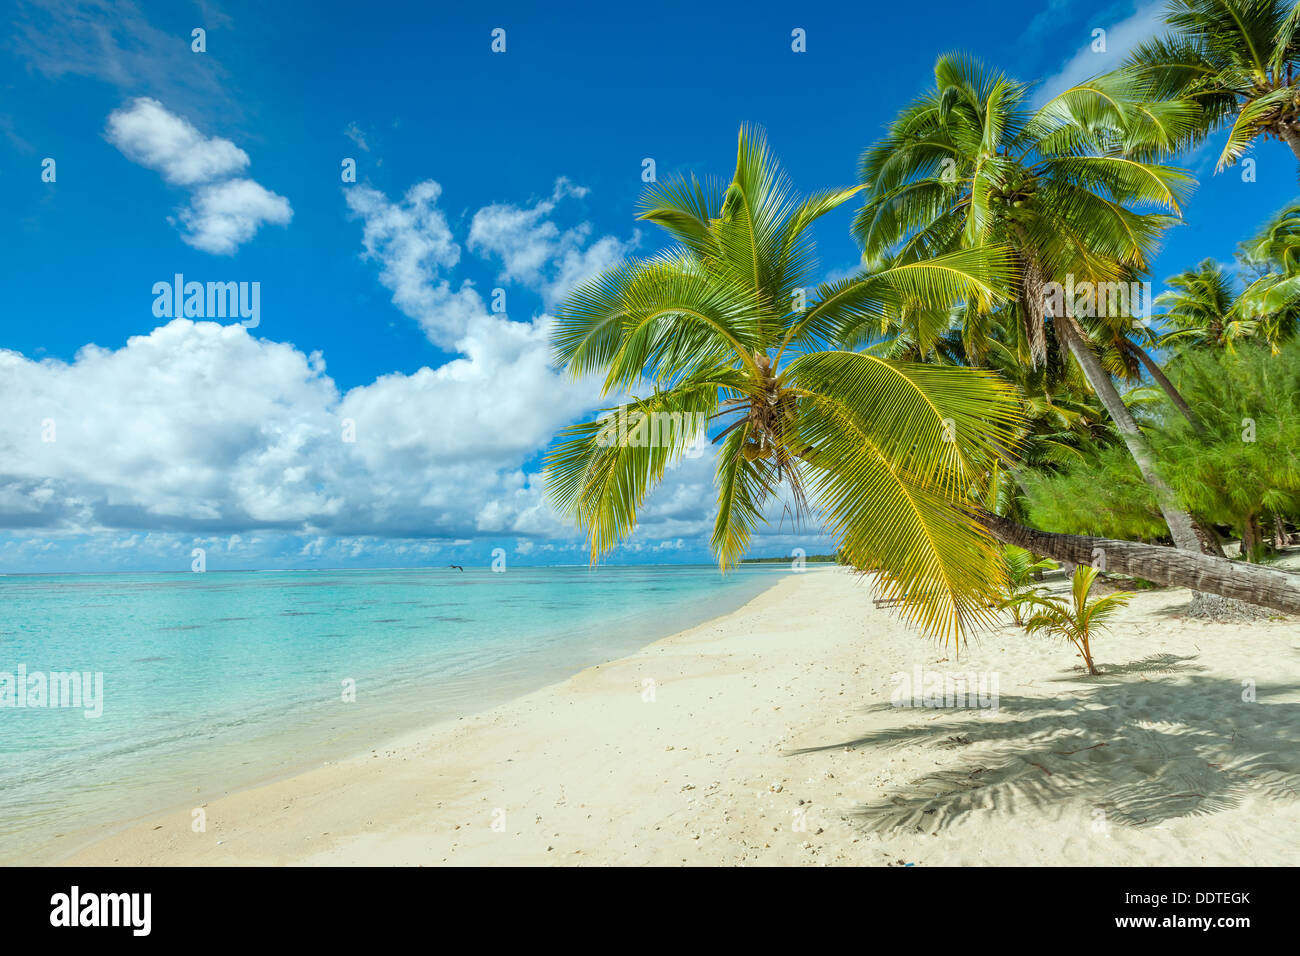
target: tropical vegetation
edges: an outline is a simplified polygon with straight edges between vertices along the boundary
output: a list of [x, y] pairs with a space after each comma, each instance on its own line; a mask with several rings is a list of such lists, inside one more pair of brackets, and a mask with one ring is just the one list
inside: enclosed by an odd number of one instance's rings
[[[1199, 428], [1172, 412], [1152, 421], [1148, 429], [1163, 470], [1183, 505], [1207, 526], [1224, 528], [1241, 541], [1240, 557], [1253, 562], [1289, 543], [1289, 527], [1300, 522], [1300, 343], [1290, 343], [1275, 354], [1262, 342], [1250, 342], [1230, 352], [1227, 348], [1200, 348], [1180, 355], [1171, 373], [1196, 414]], [[1156, 504], [1131, 461], [1114, 447], [1102, 447], [1054, 470], [1030, 470], [1021, 477], [1031, 522], [1076, 534], [1096, 534], [1142, 540], [1159, 540], [1162, 530]]]
[[[711, 546], [724, 569], [740, 561], [766, 508], [781, 495], [795, 514], [816, 516], [832, 532], [849, 564], [885, 570], [891, 591], [922, 626], [954, 639], [972, 622], [987, 618], [1004, 579], [998, 551], [973, 517], [969, 489], [1014, 441], [1020, 418], [1017, 393], [992, 372], [887, 360], [834, 345], [911, 302], [938, 309], [964, 299], [990, 304], [1010, 287], [1009, 256], [993, 244], [888, 266], [862, 276], [811, 286], [816, 264], [808, 227], [859, 191], [851, 187], [798, 197], [757, 130], [741, 129], [734, 177], [728, 185], [681, 178], [648, 187], [639, 217], [666, 229], [675, 244], [656, 256], [624, 263], [579, 287], [559, 311], [554, 339], [558, 358], [572, 373], [603, 375], [604, 394], [624, 398], [603, 417], [567, 428], [548, 458], [548, 489], [554, 502], [587, 532], [594, 560], [628, 536], [647, 495], [696, 438], [688, 424], [702, 416], [715, 423], [717, 511]], [[614, 438], [613, 423], [634, 419], [646, 429], [645, 440]]]
[[[1254, 563], [1272, 546], [1285, 546], [1300, 515], [1296, 460], [1300, 290], [1300, 205], [1289, 205], [1242, 243], [1235, 265], [1207, 260], [1171, 278], [1155, 302], [1137, 298], [1163, 234], [1180, 220], [1195, 180], [1176, 160], [1188, 149], [1226, 128], [1221, 164], [1235, 162], [1261, 137], [1279, 137], [1300, 153], [1298, 9], [1270, 0], [1172, 0], [1166, 12], [1170, 34], [1140, 46], [1122, 67], [1037, 102], [1029, 86], [960, 54], [939, 57], [932, 86], [904, 108], [861, 157], [857, 185], [797, 194], [758, 128], [742, 127], [733, 177], [720, 183], [688, 176], [646, 186], [638, 216], [666, 231], [669, 248], [609, 269], [574, 291], [559, 310], [554, 333], [556, 360], [576, 376], [599, 375], [609, 404], [598, 417], [567, 428], [548, 454], [547, 492], [587, 535], [594, 561], [629, 537], [653, 489], [704, 429], [714, 449], [717, 511], [710, 543], [723, 569], [742, 561], [760, 524], [790, 514], [816, 522], [834, 537], [843, 563], [879, 571], [880, 584], [914, 621], [941, 638], [959, 640], [1025, 591], [1023, 575], [1043, 558], [1085, 567], [1102, 551], [1108, 571], [1292, 612], [1300, 611], [1300, 577]], [[850, 202], [858, 206], [851, 230], [863, 253], [861, 273], [820, 284], [811, 229], [822, 216]], [[1075, 575], [1074, 635], [1095, 575]], [[1224, 558], [1224, 536], [1243, 538], [1245, 562]]]
[[1092, 656], [1091, 641], [1132, 598], [1132, 593], [1119, 591], [1100, 597], [1092, 597], [1091, 592], [1099, 573], [1095, 567], [1081, 564], [1073, 572], [1070, 599], [1047, 596], [1035, 591], [1026, 592], [1014, 602], [1019, 608], [1028, 608], [1032, 611], [1022, 623], [1026, 631], [1066, 640], [1075, 646], [1083, 659], [1088, 675], [1100, 675]]
[[1024, 549], [1009, 545], [1002, 547], [1002, 554], [1007, 573], [1007, 596], [1002, 599], [1000, 606], [1011, 611], [1014, 625], [1023, 625], [1021, 609], [1028, 595], [1038, 590], [1037, 582], [1041, 580], [1044, 573], [1057, 567], [1056, 563], [1048, 559], [1038, 558]]
[[1237, 162], [1257, 138], [1270, 137], [1286, 142], [1300, 161], [1300, 18], [1300, 7], [1282, 0], [1172, 0], [1166, 8], [1167, 33], [1139, 45], [1127, 59], [1120, 73], [1148, 85], [1152, 99], [1187, 101], [1198, 107], [1198, 121], [1185, 145], [1192, 145], [1224, 125], [1229, 131], [1217, 163], [1218, 171]]

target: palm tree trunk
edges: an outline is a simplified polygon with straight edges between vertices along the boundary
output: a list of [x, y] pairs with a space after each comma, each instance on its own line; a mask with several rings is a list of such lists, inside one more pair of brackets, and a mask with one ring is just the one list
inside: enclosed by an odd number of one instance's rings
[[[1205, 426], [1161, 368], [1144, 348], [1128, 339], [1122, 339], [1143, 366], [1162, 389], [1171, 402], [1182, 414], [1197, 435], [1202, 436], [1206, 434]], [[1193, 526], [1203, 553], [1223, 557], [1227, 557], [1218, 536], [1213, 529], [1192, 516]]]
[[1089, 639], [1085, 636], [1079, 641], [1078, 646], [1082, 653], [1087, 669], [1089, 675], [1094, 676], [1099, 676], [1099, 672], [1095, 666], [1090, 651]]
[[[1025, 256], [1022, 260], [1021, 267], [1022, 281], [1021, 300], [1024, 329], [1030, 348], [1031, 363], [1035, 368], [1040, 364], [1046, 364], [1047, 349], [1045, 319], [1046, 307], [1046, 281], [1040, 266], [1032, 256]], [[1024, 241], [1023, 231], [1020, 236]]]
[[1124, 339], [1133, 353], [1175, 406], [1183, 415], [1199, 436], [1206, 432], [1204, 425], [1190, 407], [1177, 389], [1145, 349], [1130, 340]]
[[1211, 526], [1205, 524], [1199, 519], [1194, 516], [1192, 518], [1194, 530], [1200, 543], [1202, 553], [1226, 558], [1226, 553], [1223, 548], [1219, 535]]
[[1241, 545], [1241, 557], [1248, 562], [1254, 562], [1260, 550], [1262, 543], [1262, 536], [1257, 515], [1252, 514], [1246, 518]]
[[1292, 149], [1297, 159], [1300, 160], [1300, 131], [1289, 123], [1283, 122], [1279, 131], [1280, 136]]
[[1154, 491], [1157, 502], [1177, 548], [1200, 553], [1201, 546], [1189, 514], [1180, 507], [1172, 490], [1158, 474], [1154, 456], [1131, 413], [1124, 404], [1112, 380], [1088, 345], [1083, 330], [1070, 314], [1067, 303], [1066, 314], [1055, 319], [1055, 329], [1078, 363], [1089, 383], [1108, 412], [1144, 478]]
[[1300, 613], [1300, 575], [1291, 574], [1266, 566], [1246, 563], [1163, 546], [1096, 537], [1043, 532], [990, 513], [978, 513], [974, 518], [996, 540], [1073, 564], [1093, 564], [1098, 553], [1104, 555], [1107, 571], [1145, 579], [1164, 586], [1180, 586], [1289, 613]]

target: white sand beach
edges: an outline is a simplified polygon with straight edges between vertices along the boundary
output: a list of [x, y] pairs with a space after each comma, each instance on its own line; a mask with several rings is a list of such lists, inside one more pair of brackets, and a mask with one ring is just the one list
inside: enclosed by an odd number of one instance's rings
[[[481, 714], [430, 727], [358, 757], [206, 802], [206, 833], [192, 831], [192, 807], [140, 822], [84, 846], [67, 861], [95, 865], [393, 864], [398, 865], [1174, 865], [1300, 864], [1300, 630], [1293, 619], [1235, 625], [1203, 623], [1180, 618], [1187, 591], [1142, 592], [1094, 646], [1102, 677], [1085, 677], [1073, 647], [1006, 627], [963, 649], [959, 660], [873, 604], [869, 581], [830, 567], [789, 576], [739, 610]], [[893, 707], [891, 674], [971, 674], [997, 678], [997, 708]], [[1252, 680], [1257, 700], [1242, 700]]]

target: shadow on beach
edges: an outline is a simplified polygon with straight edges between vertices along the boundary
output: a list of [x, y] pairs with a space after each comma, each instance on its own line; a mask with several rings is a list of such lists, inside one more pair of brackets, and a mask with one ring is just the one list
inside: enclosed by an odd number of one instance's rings
[[[1257, 702], [1243, 702], [1243, 682], [1201, 675], [1193, 657], [1160, 655], [1135, 663], [1108, 666], [1099, 678], [1062, 677], [1074, 685], [1068, 696], [1050, 698], [1001, 695], [997, 718], [981, 717], [976, 710], [953, 711], [951, 717], [795, 751], [791, 755], [842, 748], [913, 748], [920, 746], [961, 755], [957, 765], [926, 773], [874, 802], [862, 803], [852, 815], [876, 833], [902, 828], [934, 833], [974, 813], [1012, 813], [1018, 806], [1074, 807], [1117, 826], [1146, 827], [1176, 818], [1211, 814], [1237, 806], [1248, 797], [1285, 801], [1300, 796], [1300, 704], [1276, 700], [1300, 690], [1297, 684], [1257, 684]], [[876, 713], [896, 709], [884, 703], [867, 710]], [[899, 707], [902, 720], [911, 715]]]

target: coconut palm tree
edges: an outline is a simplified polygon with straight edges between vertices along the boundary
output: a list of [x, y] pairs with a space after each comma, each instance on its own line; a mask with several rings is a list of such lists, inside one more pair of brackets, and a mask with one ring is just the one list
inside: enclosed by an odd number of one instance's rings
[[1161, 311], [1155, 316], [1171, 326], [1159, 338], [1159, 347], [1200, 347], [1233, 352], [1238, 343], [1257, 335], [1258, 321], [1242, 317], [1232, 278], [1215, 259], [1205, 259], [1194, 269], [1185, 271], [1166, 280], [1167, 290], [1155, 299], [1155, 307]]
[[1300, 205], [1289, 205], [1267, 222], [1258, 235], [1242, 244], [1241, 258], [1251, 264], [1256, 264], [1286, 276], [1300, 275]]
[[815, 269], [809, 226], [858, 192], [844, 188], [796, 198], [758, 133], [742, 129], [734, 179], [726, 186], [683, 180], [649, 186], [640, 216], [665, 228], [677, 243], [663, 254], [624, 263], [581, 285], [560, 308], [553, 339], [558, 360], [576, 375], [601, 374], [606, 395], [621, 401], [607, 416], [567, 427], [547, 455], [547, 496], [586, 532], [594, 561], [632, 533], [645, 499], [673, 464], [696, 448], [702, 420], [715, 432], [718, 505], [711, 542], [723, 568], [736, 564], [779, 492], [807, 506], [838, 539], [842, 559], [858, 568], [880, 567], [887, 595], [906, 598], [903, 612], [943, 638], [958, 638], [970, 625], [991, 620], [1005, 577], [997, 541], [1075, 564], [1087, 564], [1102, 547], [1112, 570], [1168, 585], [1192, 586], [1282, 610], [1300, 612], [1300, 576], [1146, 544], [1038, 531], [988, 511], [978, 498], [1014, 444], [1021, 418], [1017, 394], [988, 371], [903, 364], [829, 345], [908, 307], [944, 308], [962, 299], [992, 307], [1011, 275], [1010, 255], [997, 245], [960, 250], [809, 288]]
[[1239, 309], [1243, 316], [1258, 321], [1261, 335], [1268, 343], [1273, 354], [1277, 354], [1282, 344], [1295, 338], [1300, 331], [1300, 206], [1291, 205], [1283, 210], [1266, 224], [1259, 235], [1242, 244], [1237, 257], [1255, 276], [1239, 297]]
[[1192, 183], [1185, 172], [1138, 157], [1173, 148], [1188, 137], [1196, 112], [1177, 100], [1152, 102], [1140, 81], [1124, 77], [1101, 78], [1064, 91], [1033, 110], [1026, 86], [960, 55], [945, 55], [935, 64], [936, 85], [898, 114], [883, 138], [863, 154], [859, 172], [866, 198], [853, 226], [868, 261], [919, 261], [933, 254], [1002, 243], [1011, 248], [1021, 288], [1011, 310], [1017, 313], [1032, 364], [1046, 360], [1049, 339], [1045, 323], [1050, 310], [1055, 340], [1075, 359], [1154, 492], [1176, 546], [1192, 551], [1202, 548], [1191, 520], [1160, 475], [1149, 445], [1092, 346], [1076, 309], [1075, 289], [1090, 290], [1094, 306], [1107, 300], [1100, 293], [1145, 272], [1160, 233], [1174, 218], [1144, 210], [1153, 206], [1176, 214]]
[[1300, 160], [1300, 7], [1285, 0], [1173, 0], [1166, 8], [1165, 21], [1172, 31], [1139, 45], [1122, 65], [1120, 73], [1151, 85], [1152, 96], [1193, 101], [1202, 111], [1202, 121], [1189, 141], [1197, 140], [1223, 124], [1231, 123], [1229, 136], [1218, 160], [1217, 171], [1235, 163], [1257, 137], [1272, 137], [1286, 142]]
[[1036, 581], [1041, 580], [1043, 572], [1053, 570], [1057, 567], [1056, 563], [1046, 559], [1040, 559], [1022, 549], [1012, 546], [1003, 546], [1002, 553], [1008, 576], [1008, 596], [1000, 602], [1000, 606], [1011, 611], [1014, 624], [1022, 627], [1024, 623], [1021, 610], [1029, 593], [1037, 591]]
[[1099, 631], [1105, 628], [1112, 617], [1133, 598], [1129, 592], [1117, 592], [1095, 599], [1090, 598], [1090, 593], [1099, 571], [1092, 566], [1082, 565], [1076, 568], [1073, 576], [1070, 600], [1044, 596], [1036, 592], [1023, 593], [1014, 603], [1036, 609], [1023, 623], [1025, 631], [1063, 638], [1074, 644], [1082, 656], [1089, 675], [1100, 675], [1092, 659], [1090, 642]]
[[797, 512], [817, 518], [839, 541], [840, 552], [856, 567], [881, 569], [887, 595], [903, 599], [904, 612], [932, 633], [957, 642], [972, 623], [990, 620], [1005, 573], [997, 546], [978, 524], [969, 492], [990, 462], [1013, 448], [1019, 417], [1016, 392], [990, 372], [900, 363], [832, 347], [847, 331], [908, 306], [942, 309], [961, 299], [992, 303], [1009, 288], [1010, 264], [1006, 251], [990, 245], [896, 265], [857, 277], [817, 285], [809, 226], [858, 192], [854, 187], [797, 197], [758, 130], [741, 128], [734, 179], [727, 185], [681, 179], [646, 187], [639, 216], [664, 228], [675, 242], [667, 251], [608, 270], [575, 290], [559, 310], [554, 340], [558, 360], [576, 375], [603, 374], [604, 395], [625, 398], [600, 418], [567, 427], [547, 457], [547, 488], [552, 501], [586, 532], [594, 560], [631, 534], [646, 496], [698, 438], [698, 423], [710, 422], [716, 453], [717, 512], [710, 544], [722, 568], [734, 566], [782, 493]]

